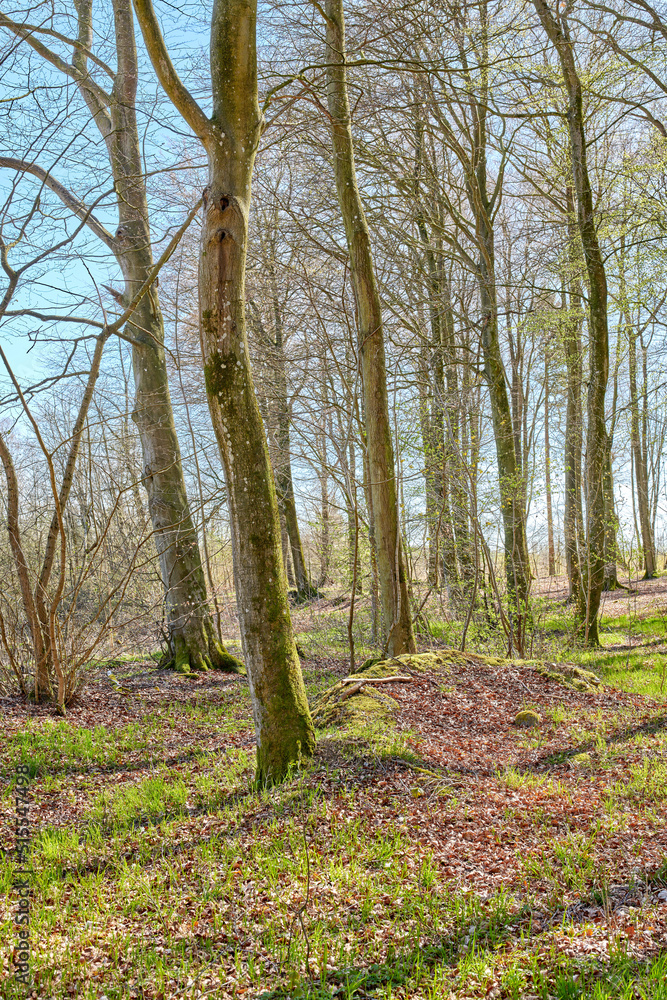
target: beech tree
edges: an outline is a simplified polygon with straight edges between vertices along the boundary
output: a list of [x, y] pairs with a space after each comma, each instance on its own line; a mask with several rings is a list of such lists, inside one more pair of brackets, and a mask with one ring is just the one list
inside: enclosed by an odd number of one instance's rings
[[351, 277], [355, 295], [364, 404], [363, 417], [365, 426], [373, 525], [387, 650], [392, 656], [415, 650], [405, 564], [398, 511], [398, 496], [387, 392], [385, 352], [382, 322], [382, 310], [373, 264], [370, 237], [356, 175], [346, 74], [345, 24], [342, 0], [327, 0], [325, 7], [326, 33], [326, 80], [336, 187], [350, 258]]
[[181, 81], [170, 58], [151, 0], [135, 0], [134, 6], [153, 67], [163, 89], [203, 144], [208, 159], [209, 179], [204, 191], [199, 276], [200, 322], [207, 401], [226, 475], [238, 611], [255, 721], [258, 781], [281, 780], [293, 763], [313, 752], [314, 734], [289, 612], [277, 500], [265, 434], [252, 380], [246, 326], [245, 276], [252, 169], [263, 123], [257, 93], [256, 3], [252, 0], [215, 0], [212, 11], [210, 49], [213, 112], [209, 119]]
[[609, 369], [609, 357], [606, 271], [596, 229], [593, 193], [588, 171], [586, 135], [584, 121], [582, 84], [577, 68], [566, 16], [555, 15], [544, 0], [532, 0], [545, 32], [558, 54], [567, 98], [567, 120], [570, 143], [571, 162], [577, 210], [577, 221], [588, 278], [589, 308], [589, 381], [587, 407], [588, 415], [586, 461], [587, 515], [586, 566], [584, 603], [579, 608], [585, 642], [590, 645], [598, 645], [598, 615], [605, 574], [604, 550], [606, 519], [604, 479], [607, 455], [607, 435], [605, 417], [605, 400]]
[[[146, 491], [165, 595], [171, 663], [180, 671], [214, 668], [238, 671], [243, 665], [226, 651], [212, 623], [197, 536], [190, 512], [170, 396], [164, 348], [164, 327], [157, 286], [153, 286], [134, 311], [125, 333], [132, 343], [135, 402], [132, 416], [141, 440], [144, 468], [142, 481]], [[32, 162], [0, 157], [0, 165], [30, 173], [60, 198], [91, 230], [115, 256], [124, 278], [124, 292], [115, 294], [122, 307], [131, 301], [153, 266], [148, 206], [136, 111], [138, 68], [131, 0], [113, 0], [116, 70], [104, 67], [112, 87], [106, 91], [90, 74], [88, 63], [93, 57], [93, 0], [76, 0], [77, 38], [60, 38], [73, 49], [70, 63], [41, 41], [39, 27], [17, 23], [1, 15], [0, 24], [27, 43], [45, 60], [75, 82], [106, 147], [117, 202], [118, 227], [112, 235], [90, 209], [57, 180], [53, 173]]]

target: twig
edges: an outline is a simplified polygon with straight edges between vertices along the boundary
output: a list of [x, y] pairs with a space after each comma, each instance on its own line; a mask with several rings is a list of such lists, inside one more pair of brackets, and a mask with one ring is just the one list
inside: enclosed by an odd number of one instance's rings
[[399, 675], [394, 676], [373, 678], [374, 677], [365, 678], [357, 676], [350, 676], [343, 679], [340, 683], [345, 684], [353, 683], [362, 685], [365, 684], [380, 684], [398, 682], [406, 683], [411, 682], [413, 678], [411, 676]]

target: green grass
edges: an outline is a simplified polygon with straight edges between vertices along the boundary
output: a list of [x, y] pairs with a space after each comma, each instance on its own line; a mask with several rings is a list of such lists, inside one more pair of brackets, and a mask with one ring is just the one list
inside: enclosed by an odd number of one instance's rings
[[65, 721], [44, 720], [40, 725], [29, 719], [22, 730], [10, 736], [6, 744], [3, 759], [4, 774], [9, 774], [19, 764], [29, 765], [31, 777], [46, 771], [54, 773], [75, 769], [84, 769], [93, 766], [106, 767], [116, 765], [124, 754], [149, 747], [151, 735], [155, 735], [156, 725], [132, 723], [117, 729], [111, 729], [101, 725], [91, 728], [77, 727]]
[[[251, 761], [243, 750], [196, 752], [197, 741], [251, 730], [248, 686], [239, 684], [207, 699], [172, 700], [132, 726], [83, 728], [66, 721], [35, 721], [6, 742], [3, 764], [8, 774], [16, 763], [30, 761], [36, 795], [78, 796], [86, 807], [59, 828], [45, 822], [34, 840], [33, 968], [39, 975], [39, 994], [61, 1000], [70, 994], [90, 1000], [208, 995], [223, 995], [223, 987], [206, 979], [219, 972], [228, 994], [252, 998], [374, 1000], [482, 1000], [490, 994], [502, 1000], [667, 1000], [667, 961], [664, 954], [639, 962], [612, 928], [559, 923], [535, 931], [532, 920], [539, 907], [562, 908], [563, 898], [587, 898], [609, 875], [599, 857], [606, 838], [639, 812], [657, 825], [667, 792], [667, 764], [648, 760], [628, 764], [626, 781], [602, 780], [603, 800], [597, 818], [581, 828], [567, 825], [579, 782], [589, 782], [623, 748], [651, 752], [663, 737], [661, 732], [609, 743], [614, 733], [633, 724], [633, 709], [621, 708], [614, 717], [593, 707], [541, 710], [565, 746], [591, 741], [590, 766], [548, 774], [505, 765], [489, 781], [489, 801], [504, 796], [505, 814], [540, 850], [516, 842], [518, 878], [507, 887], [479, 890], [474, 867], [462, 884], [450, 880], [440, 858], [405, 816], [411, 805], [430, 810], [447, 828], [469, 820], [471, 797], [465, 785], [442, 777], [413, 748], [414, 732], [364, 724], [342, 735], [333, 728], [319, 734], [325, 761], [335, 760], [337, 791], [323, 793], [313, 764], [278, 789], [258, 791], [251, 786]], [[578, 654], [603, 677], [655, 677], [634, 649], [627, 668], [613, 653]], [[11, 856], [0, 853], [0, 943], [13, 940], [11, 909], [1, 901], [9, 896], [14, 871]], [[308, 648], [346, 650], [342, 628], [314, 615]], [[310, 700], [335, 679], [333, 671], [308, 666], [304, 661]], [[400, 765], [401, 799], [395, 786], [388, 795], [363, 777], [375, 769], [375, 778]], [[190, 756], [173, 767], [164, 766], [165, 749], [182, 738]], [[583, 946], [593, 934], [608, 942], [608, 954], [586, 955]], [[502, 843], [502, 822], [494, 821], [489, 831], [467, 827], [473, 840], [482, 832]], [[8, 999], [23, 995], [7, 979], [0, 991]], [[452, 854], [469, 850], [465, 835], [450, 846]], [[116, 773], [131, 757], [137, 772]], [[108, 767], [109, 775], [84, 772]]]

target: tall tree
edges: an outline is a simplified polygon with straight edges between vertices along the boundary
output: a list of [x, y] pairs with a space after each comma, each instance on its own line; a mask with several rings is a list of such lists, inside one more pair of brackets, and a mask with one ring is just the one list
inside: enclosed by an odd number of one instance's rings
[[[243, 665], [226, 651], [214, 629], [207, 600], [207, 589], [196, 532], [189, 509], [180, 452], [170, 396], [164, 346], [164, 327], [157, 287], [153, 286], [137, 307], [125, 332], [132, 343], [135, 402], [132, 417], [140, 436], [143, 458], [143, 476], [164, 588], [171, 662], [180, 671], [215, 668], [239, 671]], [[0, 165], [19, 167], [33, 174], [50, 189], [101, 239], [118, 261], [125, 283], [124, 293], [115, 295], [125, 306], [142, 285], [153, 266], [150, 226], [136, 108], [138, 68], [131, 0], [113, 0], [116, 71], [107, 70], [113, 84], [108, 92], [93, 80], [87, 65], [93, 46], [93, 0], [75, 0], [78, 36], [72, 40], [72, 62], [67, 63], [40, 41], [36, 33], [3, 17], [0, 22], [29, 44], [43, 58], [75, 81], [105, 144], [113, 178], [119, 221], [115, 234], [108, 232], [90, 211], [48, 172], [33, 164], [0, 158]], [[42, 576], [51, 574], [47, 560]]]
[[314, 750], [314, 733], [289, 613], [277, 500], [264, 429], [252, 379], [246, 328], [245, 276], [252, 170], [263, 123], [257, 94], [256, 0], [214, 0], [211, 17], [210, 54], [213, 109], [209, 119], [179, 78], [167, 50], [151, 0], [134, 0], [135, 9], [154, 70], [165, 92], [203, 144], [208, 159], [209, 177], [204, 193], [199, 270], [200, 326], [207, 399], [227, 482], [238, 612], [252, 698], [256, 737], [258, 781], [269, 782], [282, 779], [291, 765]]
[[588, 278], [589, 304], [589, 380], [587, 406], [587, 450], [586, 454], [587, 522], [585, 592], [585, 608], [581, 614], [585, 644], [595, 646], [599, 645], [598, 614], [604, 581], [605, 499], [604, 483], [606, 455], [605, 399], [609, 367], [609, 360], [606, 271], [596, 229], [593, 193], [588, 170], [582, 84], [577, 67], [567, 19], [564, 15], [555, 15], [544, 0], [533, 0], [539, 19], [558, 56], [567, 97], [567, 118], [573, 179], [577, 206], [577, 221]]
[[415, 646], [398, 509], [398, 494], [388, 401], [382, 312], [373, 263], [369, 230], [357, 181], [347, 83], [345, 26], [342, 0], [326, 0], [325, 9], [326, 31], [326, 82], [336, 187], [349, 252], [351, 277], [356, 303], [360, 361], [362, 376], [369, 483], [378, 574], [387, 649], [391, 655], [414, 651]]

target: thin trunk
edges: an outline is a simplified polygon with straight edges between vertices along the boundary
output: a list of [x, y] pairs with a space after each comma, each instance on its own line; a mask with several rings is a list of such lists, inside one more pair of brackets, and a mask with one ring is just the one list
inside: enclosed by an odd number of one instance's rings
[[443, 283], [444, 303], [443, 323], [446, 399], [446, 433], [445, 440], [447, 469], [449, 474], [451, 513], [457, 558], [466, 602], [474, 585], [477, 574], [469, 527], [469, 493], [461, 435], [461, 422], [465, 423], [465, 414], [459, 392], [458, 373], [455, 354], [455, 334], [450, 282], [447, 278]]
[[[206, 582], [196, 532], [189, 508], [169, 389], [164, 346], [164, 325], [155, 284], [140, 302], [126, 330], [133, 339], [132, 359], [135, 384], [135, 403], [132, 417], [140, 436], [143, 460], [143, 478], [164, 590], [171, 660], [175, 668], [185, 672], [212, 667], [238, 672], [243, 664], [226, 652], [215, 632], [207, 600]], [[117, 70], [107, 112], [88, 85], [86, 52], [93, 45], [92, 0], [76, 0], [81, 48], [74, 50], [73, 63], [85, 77], [79, 87], [106, 144], [117, 195], [119, 225], [111, 246], [121, 268], [125, 283], [124, 301], [130, 301], [145, 280], [153, 264], [146, 191], [136, 112], [138, 68], [131, 0], [113, 0], [117, 63]]]
[[617, 414], [618, 388], [618, 382], [621, 354], [622, 328], [620, 324], [617, 333], [616, 352], [613, 379], [613, 390], [610, 420], [610, 427], [607, 438], [605, 474], [604, 484], [605, 494], [606, 521], [605, 530], [605, 566], [604, 591], [611, 591], [621, 588], [618, 578], [617, 562], [618, 558], [617, 532], [619, 524], [615, 508], [612, 459], [612, 453]]
[[290, 434], [290, 413], [287, 380], [287, 364], [284, 345], [284, 333], [274, 264], [269, 267], [271, 283], [274, 328], [273, 355], [273, 371], [274, 393], [273, 406], [276, 424], [274, 472], [278, 504], [284, 521], [289, 541], [296, 589], [299, 599], [311, 598], [316, 592], [310, 581], [307, 570], [297, 515], [292, 472]]
[[545, 459], [545, 472], [548, 548], [548, 574], [551, 578], [556, 575], [555, 564], [555, 554], [552, 501], [551, 478], [550, 433], [549, 422], [549, 398], [550, 394], [549, 373], [549, 362], [547, 350], [545, 345], [544, 422]]
[[9, 541], [19, 581], [24, 611], [29, 625], [35, 662], [34, 692], [36, 702], [53, 696], [47, 655], [48, 643], [48, 631], [45, 635], [37, 610], [30, 582], [28, 565], [23, 546], [19, 521], [19, 490], [18, 481], [11, 453], [3, 435], [0, 432], [0, 458], [4, 468], [7, 485], [7, 515], [6, 519]]
[[418, 379], [420, 425], [424, 463], [427, 540], [428, 549], [427, 556], [427, 579], [429, 586], [435, 589], [439, 588], [442, 582], [440, 571], [440, 550], [442, 546], [441, 518], [442, 506], [442, 495], [438, 493], [437, 458], [437, 443], [434, 438], [430, 396], [428, 367], [426, 357], [426, 350], [421, 350], [420, 355], [420, 365]]
[[[481, 324], [481, 342], [485, 375], [489, 393], [497, 460], [501, 513], [503, 521], [505, 573], [514, 636], [518, 638], [523, 634], [528, 605], [530, 570], [525, 530], [525, 490], [521, 468], [521, 456], [516, 450], [513, 415], [508, 396], [505, 370], [500, 350], [493, 219], [497, 188], [489, 196], [487, 166], [487, 136], [488, 68], [482, 71], [481, 99], [474, 104], [474, 159], [468, 179], [469, 201], [475, 217], [479, 251], [477, 274], [480, 302]], [[480, 8], [483, 21], [483, 48], [488, 54], [486, 3]]]
[[320, 564], [318, 587], [323, 587], [328, 582], [331, 557], [329, 480], [327, 446], [327, 421], [329, 414], [329, 402], [326, 363], [326, 354], [322, 360], [321, 371], [322, 393], [323, 391], [321, 422], [319, 437], [320, 466], [319, 471], [321, 511]]
[[644, 579], [654, 578], [656, 574], [656, 561], [649, 501], [647, 460], [646, 451], [646, 427], [640, 411], [639, 397], [637, 381], [637, 333], [628, 314], [626, 324], [629, 349], [628, 359], [630, 391], [631, 439], [637, 498], [637, 505], [641, 535], [644, 567]]
[[[581, 395], [582, 391], [581, 320], [582, 314], [580, 293], [575, 279], [570, 282], [569, 295], [561, 294], [566, 315], [563, 333], [563, 344], [567, 373], [565, 442], [564, 447], [564, 488], [565, 492], [564, 511], [564, 543], [566, 566], [569, 583], [569, 599], [580, 609], [585, 608], [581, 570], [581, 553], [584, 547], [579, 526], [582, 520], [581, 477], [583, 437]], [[570, 245], [574, 234], [570, 233]]]
[[606, 272], [595, 226], [593, 193], [588, 172], [583, 104], [583, 90], [576, 66], [573, 47], [565, 18], [557, 20], [544, 0], [533, 0], [540, 20], [559, 57], [568, 99], [567, 115], [572, 169], [577, 203], [577, 220], [588, 277], [589, 293], [589, 321], [590, 327], [586, 481], [587, 489], [587, 541], [586, 608], [582, 623], [585, 643], [592, 646], [599, 646], [598, 615], [604, 580], [605, 505], [604, 482], [607, 437], [605, 419], [605, 402], [609, 361]]
[[354, 441], [350, 439], [348, 447], [346, 478], [348, 483], [347, 496], [348, 550], [348, 568], [350, 585], [356, 588], [356, 594], [362, 594], [362, 586], [361, 575], [358, 571], [358, 547], [359, 525], [356, 474], [356, 452]]
[[371, 646], [375, 648], [379, 645], [380, 632], [379, 621], [380, 603], [377, 552], [373, 512], [373, 496], [370, 486], [370, 474], [367, 448], [364, 448], [363, 461], [363, 483], [368, 512], [369, 538], [369, 552], [371, 576], [370, 583], [371, 611]]
[[393, 449], [387, 394], [385, 352], [380, 301], [375, 278], [368, 227], [357, 182], [352, 139], [350, 111], [347, 88], [343, 0], [326, 0], [325, 11], [326, 16], [327, 88], [336, 188], [346, 234], [356, 306], [364, 400], [364, 411], [378, 568], [387, 649], [391, 656], [415, 650], [404, 558], [401, 543]]

